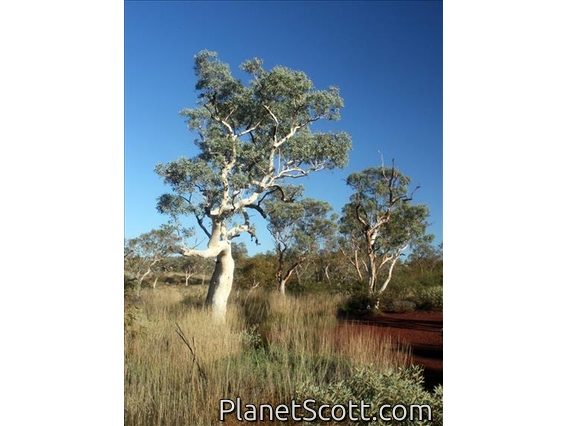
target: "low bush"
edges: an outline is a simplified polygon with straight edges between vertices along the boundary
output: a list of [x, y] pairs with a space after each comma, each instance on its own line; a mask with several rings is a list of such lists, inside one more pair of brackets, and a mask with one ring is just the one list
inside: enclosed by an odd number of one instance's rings
[[443, 311], [443, 286], [430, 286], [428, 287], [423, 287], [417, 290], [416, 295], [416, 301], [417, 305], [420, 310], [434, 310]]
[[406, 313], [413, 312], [417, 310], [417, 305], [415, 302], [407, 300], [394, 300], [387, 302], [381, 302], [381, 310], [388, 312], [401, 313]]
[[[371, 366], [367, 366], [357, 370], [355, 374], [346, 379], [329, 384], [322, 384], [311, 382], [302, 383], [297, 387], [296, 397], [299, 402], [310, 398], [316, 400], [320, 407], [324, 404], [332, 406], [339, 404], [347, 405], [350, 400], [358, 405], [361, 400], [370, 406], [363, 414], [367, 417], [377, 416], [375, 421], [354, 420], [341, 424], [356, 425], [370, 424], [377, 425], [419, 425], [438, 426], [443, 424], [443, 387], [437, 386], [432, 393], [425, 390], [423, 384], [423, 370], [417, 366], [394, 369], [385, 372], [378, 371]], [[404, 420], [389, 421], [381, 419], [378, 415], [380, 408], [386, 405], [393, 407], [400, 405], [404, 406], [408, 415]], [[390, 412], [388, 407], [382, 412], [385, 418], [392, 417], [401, 418], [404, 411]], [[357, 408], [353, 414], [361, 419], [361, 413]], [[421, 410], [415, 407], [411, 410], [410, 406], [422, 406]], [[409, 417], [412, 410], [412, 419]]]
[[356, 293], [348, 297], [339, 307], [337, 313], [338, 317], [343, 318], [361, 318], [372, 314], [379, 313], [377, 308], [379, 299], [377, 295], [371, 295], [366, 292], [359, 292], [361, 293]]

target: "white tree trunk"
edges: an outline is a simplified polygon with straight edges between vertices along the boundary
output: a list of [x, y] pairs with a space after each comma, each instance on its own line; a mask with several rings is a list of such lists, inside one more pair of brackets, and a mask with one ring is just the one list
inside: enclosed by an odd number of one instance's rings
[[284, 296], [286, 295], [286, 281], [282, 280], [280, 280], [278, 284], [278, 290], [281, 295]]
[[374, 294], [376, 289], [376, 277], [377, 273], [376, 262], [375, 254], [369, 251], [368, 256], [368, 260], [369, 264], [368, 269], [368, 288], [369, 294]]
[[227, 302], [232, 288], [234, 271], [234, 261], [232, 257], [231, 247], [228, 242], [217, 256], [216, 266], [211, 279], [206, 300], [206, 304], [211, 307], [213, 315], [217, 320], [224, 321], [227, 308]]

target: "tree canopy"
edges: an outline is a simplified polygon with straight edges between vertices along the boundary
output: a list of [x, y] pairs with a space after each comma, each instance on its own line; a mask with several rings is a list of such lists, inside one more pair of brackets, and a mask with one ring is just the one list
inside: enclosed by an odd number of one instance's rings
[[361, 277], [360, 264], [366, 269], [368, 280], [368, 291], [373, 294], [377, 289], [377, 276], [382, 269], [387, 269], [387, 275], [378, 291], [379, 295], [385, 290], [392, 276], [393, 268], [403, 252], [413, 244], [431, 242], [433, 236], [426, 234], [428, 212], [428, 206], [421, 204], [415, 205], [411, 204], [413, 193], [409, 193], [407, 189], [412, 180], [396, 168], [393, 161], [392, 167], [371, 167], [359, 172], [351, 173], [346, 182], [354, 191], [349, 202], [344, 206], [340, 229], [345, 237], [344, 244], [348, 244], [353, 255], [352, 261]]
[[[313, 172], [346, 166], [352, 139], [344, 132], [312, 132], [310, 125], [319, 120], [338, 120], [343, 103], [337, 86], [318, 91], [305, 73], [280, 66], [265, 71], [262, 60], [255, 58], [244, 62], [240, 67], [251, 77], [247, 85], [233, 76], [228, 65], [221, 62], [215, 52], [202, 51], [195, 58], [195, 72], [197, 77], [198, 107], [183, 109], [180, 114], [186, 119], [189, 129], [197, 135], [196, 144], [200, 152], [192, 158], [182, 157], [169, 163], [156, 165], [156, 171], [173, 191], [158, 198], [158, 211], [175, 216], [184, 215], [195, 216], [198, 224], [209, 239], [207, 249], [199, 250], [178, 247], [178, 252], [188, 256], [218, 257], [218, 267], [212, 278], [207, 301], [212, 304], [218, 303], [222, 312], [231, 288], [233, 263], [230, 251], [230, 240], [245, 232], [256, 240], [255, 228], [250, 215], [251, 211], [267, 218], [264, 203], [269, 195], [278, 193], [281, 200], [290, 200], [285, 188], [285, 181], [304, 177]], [[218, 286], [224, 287], [223, 296], [216, 297]]]
[[329, 218], [332, 208], [327, 202], [310, 198], [301, 199], [293, 203], [285, 202], [276, 198], [267, 201], [267, 210], [269, 214], [269, 223], [268, 228], [274, 240], [276, 254], [278, 259], [277, 278], [279, 291], [284, 295], [285, 287], [293, 272], [308, 259], [317, 255], [327, 242], [334, 238], [337, 227], [337, 214], [332, 214]]
[[[343, 101], [336, 86], [325, 90], [315, 90], [312, 83], [304, 73], [279, 66], [269, 71], [263, 70], [261, 59], [248, 60], [240, 67], [253, 77], [248, 87], [232, 76], [228, 65], [220, 62], [214, 52], [202, 51], [196, 56], [195, 63], [199, 104], [199, 108], [182, 110], [180, 114], [187, 119], [188, 127], [199, 135], [195, 142], [201, 152], [191, 159], [184, 157], [164, 165], [158, 163], [156, 171], [173, 190], [173, 194], [165, 194], [159, 199], [158, 210], [163, 213], [195, 215], [201, 226], [206, 217], [217, 220], [224, 220], [236, 215], [242, 216], [240, 224], [227, 231], [224, 236], [229, 239], [243, 232], [254, 234], [247, 211], [253, 209], [265, 214], [262, 209], [263, 193], [282, 190], [284, 180], [303, 177], [313, 171], [342, 167], [347, 164], [351, 141], [347, 133], [312, 133], [308, 125], [321, 119], [338, 120]], [[202, 226], [206, 234], [211, 238], [211, 230]]]

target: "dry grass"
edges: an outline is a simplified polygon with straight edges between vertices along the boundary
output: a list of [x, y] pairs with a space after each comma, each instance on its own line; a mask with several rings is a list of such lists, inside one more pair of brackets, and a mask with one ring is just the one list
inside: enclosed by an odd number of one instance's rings
[[307, 380], [322, 384], [350, 376], [358, 366], [373, 364], [379, 371], [408, 363], [408, 354], [395, 351], [390, 341], [381, 341], [363, 336], [342, 336], [337, 333], [335, 313], [339, 298], [322, 296], [290, 297], [283, 299], [277, 295], [260, 292], [242, 294], [231, 303], [225, 325], [214, 323], [207, 312], [192, 303], [204, 299], [206, 287], [192, 286], [187, 288], [164, 287], [153, 290], [143, 290], [140, 299], [134, 307], [127, 303], [125, 338], [125, 425], [178, 426], [195, 426], [219, 424], [219, 399], [240, 397], [245, 402], [255, 404], [268, 403], [272, 404], [287, 403], [294, 397], [296, 386]]

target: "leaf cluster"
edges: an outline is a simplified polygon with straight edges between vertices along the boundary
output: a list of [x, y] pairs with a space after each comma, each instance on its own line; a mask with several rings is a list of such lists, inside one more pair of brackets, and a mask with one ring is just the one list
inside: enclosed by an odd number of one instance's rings
[[428, 244], [434, 236], [424, 234], [429, 224], [426, 220], [429, 215], [428, 206], [423, 204], [411, 204], [413, 194], [409, 194], [408, 187], [411, 182], [410, 178], [394, 167], [386, 167], [382, 166], [368, 168], [360, 172], [351, 173], [346, 182], [354, 191], [349, 201], [343, 208], [340, 224], [340, 231], [348, 238], [364, 246], [372, 242], [372, 250], [378, 254], [383, 254], [411, 243], [423, 242]]
[[193, 158], [182, 157], [169, 163], [156, 165], [156, 172], [174, 192], [158, 198], [158, 211], [168, 214], [194, 214], [201, 218], [205, 216], [226, 218], [248, 207], [261, 208], [262, 196], [282, 186], [287, 179], [303, 177], [314, 171], [343, 167], [347, 164], [351, 141], [349, 135], [343, 132], [311, 133], [310, 125], [319, 120], [339, 120], [343, 101], [336, 86], [318, 91], [305, 73], [280, 66], [265, 70], [261, 59], [254, 58], [243, 63], [240, 67], [251, 77], [247, 85], [234, 77], [228, 65], [220, 61], [216, 52], [202, 51], [195, 57], [196, 89], [198, 93], [197, 107], [183, 109], [179, 114], [186, 119], [189, 129], [197, 134], [196, 144], [200, 152]]

